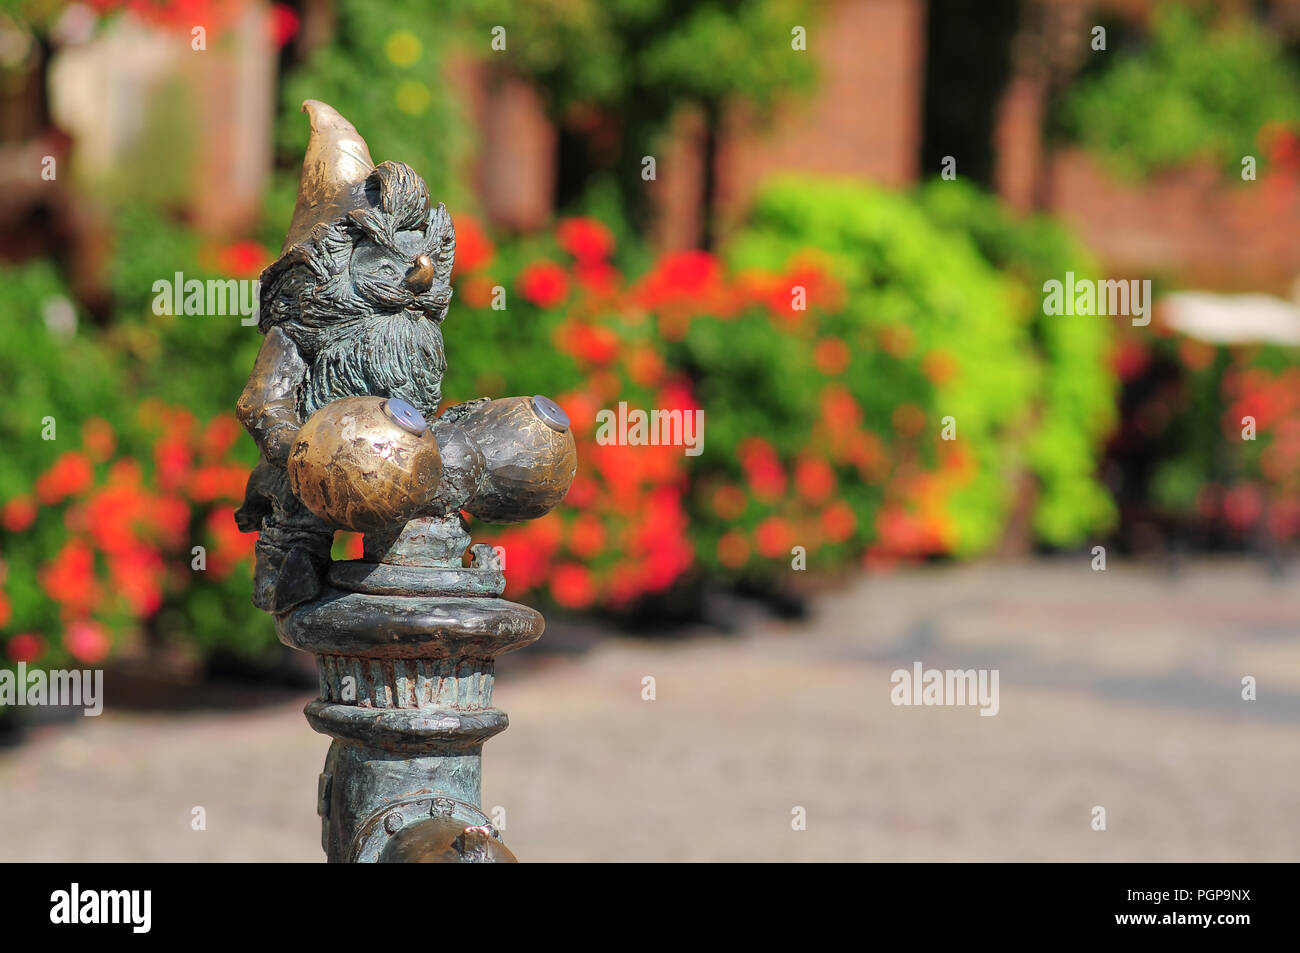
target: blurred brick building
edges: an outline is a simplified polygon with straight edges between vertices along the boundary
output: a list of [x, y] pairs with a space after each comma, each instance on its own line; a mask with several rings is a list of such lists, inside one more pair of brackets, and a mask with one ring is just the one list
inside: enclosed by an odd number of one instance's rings
[[[940, 0], [828, 0], [809, 35], [808, 54], [817, 60], [819, 84], [813, 96], [784, 103], [770, 121], [759, 122], [740, 106], [727, 115], [717, 135], [714, 170], [718, 224], [722, 234], [741, 217], [762, 178], [780, 172], [841, 176], [901, 187], [938, 172], [948, 126], [960, 123], [979, 134], [986, 126], [989, 156], [956, 155], [958, 176], [971, 174], [1020, 210], [1051, 212], [1069, 223], [1114, 274], [1163, 276], [1178, 282], [1219, 289], [1260, 288], [1287, 293], [1300, 269], [1300, 195], [1224, 183], [1216, 169], [1190, 166], [1138, 184], [1116, 180], [1079, 149], [1049, 149], [1044, 134], [1050, 97], [1070, 82], [1088, 51], [1087, 37], [1095, 24], [1120, 21], [1140, 30], [1160, 0], [984, 0], [977, 4]], [[483, 143], [473, 174], [488, 217], [502, 226], [524, 230], [539, 227], [551, 216], [556, 137], [535, 94], [517, 81], [488, 84], [474, 67], [464, 67], [453, 78], [473, 104]], [[680, 115], [669, 143], [661, 148], [660, 179], [653, 185], [658, 224], [654, 237], [662, 247], [690, 247], [701, 235], [706, 148], [702, 116]], [[1294, 32], [1300, 25], [1300, 2], [1229, 0], [1219, 6], [1258, 14]]]
[[[1159, 0], [825, 0], [808, 29], [807, 53], [816, 62], [819, 84], [809, 97], [790, 96], [765, 120], [736, 105], [709, 130], [702, 115], [683, 112], [658, 150], [658, 178], [647, 186], [657, 213], [652, 238], [662, 248], [692, 247], [711, 233], [722, 236], [741, 219], [762, 179], [783, 172], [838, 176], [902, 187], [938, 173], [943, 156], [954, 156], [958, 175], [993, 188], [1018, 210], [1051, 212], [1068, 222], [1115, 275], [1165, 277], [1179, 283], [1224, 290], [1250, 288], [1289, 293], [1300, 268], [1300, 191], [1228, 184], [1213, 168], [1189, 167], [1138, 184], [1115, 180], [1083, 151], [1049, 147], [1045, 133], [1051, 100], [1072, 81], [1089, 54], [1087, 37], [1094, 24], [1120, 22], [1140, 31]], [[70, 222], [79, 210], [52, 215], [59, 191], [30, 174], [43, 155], [67, 155], [66, 131], [83, 144], [116, 142], [110, 131], [162, 111], [140, 107], [134, 92], [154, 67], [149, 44], [124, 24], [94, 49], [78, 51], [79, 37], [65, 38], [63, 60], [100, 80], [61, 85], [98, 94], [50, 99], [60, 133], [41, 128], [40, 49], [0, 95], [0, 218], [28, 247], [59, 244], [53, 222]], [[245, 0], [240, 42], [204, 55], [204, 72], [187, 78], [191, 104], [172, 111], [204, 118], [195, 131], [193, 187], [185, 201], [192, 223], [205, 232], [236, 235], [256, 218], [268, 179], [275, 84], [274, 57], [261, 26], [272, 8], [267, 0]], [[476, 127], [477, 148], [468, 171], [487, 218], [502, 227], [523, 232], [543, 227], [554, 215], [561, 148], [537, 90], [476, 63], [457, 59], [446, 76]], [[1218, 6], [1261, 17], [1293, 40], [1300, 38], [1300, 0], [1225, 0]], [[330, 28], [329, 0], [304, 0], [301, 46], [317, 46]], [[88, 239], [72, 243], [89, 259], [101, 255]], [[93, 228], [57, 227], [93, 237]], [[121, 154], [105, 165], [132, 165]], [[166, 167], [182, 165], [172, 149]], [[712, 230], [703, 222], [712, 207]]]
[[[715, 170], [719, 216], [724, 224], [741, 215], [760, 181], [773, 173], [794, 171], [859, 178], [904, 187], [918, 178], [925, 60], [925, 0], [828, 0], [817, 24], [810, 31], [808, 53], [817, 60], [819, 80], [816, 94], [784, 104], [771, 121], [759, 123], [741, 107], [726, 117], [719, 133]], [[481, 147], [473, 175], [488, 216], [499, 225], [525, 230], [541, 226], [550, 217], [554, 162], [554, 135], [537, 96], [517, 82], [494, 80], [474, 64], [464, 63], [456, 69], [452, 82], [465, 90], [480, 131]], [[691, 245], [699, 234], [704, 174], [704, 132], [702, 116], [679, 115], [671, 141], [661, 148], [660, 176], [651, 186], [660, 213], [657, 240], [668, 248]]]

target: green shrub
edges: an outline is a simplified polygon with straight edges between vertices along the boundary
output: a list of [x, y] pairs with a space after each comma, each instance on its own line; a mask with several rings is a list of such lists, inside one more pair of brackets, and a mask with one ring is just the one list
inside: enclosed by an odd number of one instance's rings
[[1214, 16], [1170, 3], [1158, 8], [1148, 43], [1132, 55], [1121, 51], [1091, 54], [1114, 59], [1098, 72], [1079, 81], [1062, 105], [1062, 120], [1071, 136], [1122, 174], [1140, 177], [1196, 160], [1206, 160], [1222, 167], [1228, 177], [1240, 181], [1242, 158], [1268, 148], [1269, 143], [1260, 141], [1261, 131], [1270, 123], [1294, 123], [1300, 114], [1300, 79], [1278, 39], [1244, 16], [1226, 14]]
[[1116, 513], [1108, 492], [1097, 477], [1096, 464], [1116, 421], [1117, 382], [1109, 361], [1114, 330], [1105, 318], [1046, 316], [1041, 305], [1044, 281], [1063, 280], [1067, 270], [1082, 278], [1098, 271], [1087, 253], [1061, 225], [1042, 215], [1015, 221], [995, 198], [963, 183], [934, 180], [921, 190], [920, 199], [931, 218], [944, 229], [955, 229], [970, 236], [983, 257], [1000, 271], [1013, 288], [1012, 301], [1024, 318], [1043, 370], [1040, 392], [1035, 399], [1035, 429], [1029, 444], [1029, 463], [1038, 480], [1040, 493], [1034, 511], [1034, 525], [1038, 538], [1048, 545], [1067, 546], [1081, 543], [1089, 534], [1113, 525]]

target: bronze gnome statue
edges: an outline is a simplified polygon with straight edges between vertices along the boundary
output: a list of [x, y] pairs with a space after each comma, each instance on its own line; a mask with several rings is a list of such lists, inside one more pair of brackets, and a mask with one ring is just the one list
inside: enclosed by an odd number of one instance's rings
[[[322, 696], [306, 708], [312, 726], [335, 737], [319, 792], [324, 845], [330, 860], [512, 859], [478, 803], [480, 744], [507, 726], [506, 714], [490, 706], [494, 657], [539, 638], [543, 620], [534, 610], [502, 600], [503, 570], [490, 547], [472, 546], [462, 511], [489, 522], [514, 522], [544, 515], [564, 498], [576, 472], [576, 448], [565, 412], [543, 396], [475, 400], [439, 411], [446, 361], [440, 325], [448, 313], [455, 246], [454, 225], [442, 204], [432, 204], [424, 179], [403, 162], [374, 163], [356, 129], [332, 107], [311, 99], [302, 106], [312, 122], [296, 208], [280, 257], [261, 276], [259, 328], [266, 336], [236, 411], [262, 453], [236, 517], [241, 530], [258, 533], [253, 602], [275, 616], [280, 640], [318, 655]], [[366, 534], [363, 559], [331, 563], [333, 536], [339, 528]]]

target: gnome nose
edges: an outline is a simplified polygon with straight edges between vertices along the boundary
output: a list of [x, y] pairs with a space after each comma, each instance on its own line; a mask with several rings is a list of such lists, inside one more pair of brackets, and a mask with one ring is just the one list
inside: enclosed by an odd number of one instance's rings
[[404, 282], [405, 287], [414, 294], [424, 294], [431, 288], [435, 276], [433, 262], [427, 254], [421, 254], [415, 261], [412, 267], [406, 276]]

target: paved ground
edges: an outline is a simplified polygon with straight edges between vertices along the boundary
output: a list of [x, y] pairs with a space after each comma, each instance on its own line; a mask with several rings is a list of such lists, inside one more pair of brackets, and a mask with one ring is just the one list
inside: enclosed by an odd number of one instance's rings
[[[524, 860], [1300, 860], [1300, 574], [1278, 579], [1246, 562], [1197, 564], [1174, 578], [1150, 568], [1112, 564], [1106, 573], [1092, 573], [1083, 560], [920, 569], [874, 578], [818, 598], [807, 623], [749, 620], [739, 636], [646, 641], [607, 639], [588, 652], [502, 666], [495, 696], [514, 724], [486, 747], [484, 804], [506, 808], [506, 841]], [[301, 719], [302, 697], [286, 698], [245, 711], [107, 715], [41, 729], [26, 745], [0, 754], [0, 860], [319, 860], [314, 788], [327, 743]], [[894, 707], [889, 674], [916, 661], [938, 668], [998, 668], [1001, 712], [982, 718], [972, 708]], [[1244, 675], [1258, 678], [1258, 701], [1240, 699]], [[189, 829], [194, 805], [207, 811], [207, 831]], [[1091, 830], [1092, 809], [1105, 807], [1107, 830]], [[656, 679], [657, 700], [642, 701], [642, 679]], [[792, 830], [792, 810], [806, 810], [807, 830]]]

